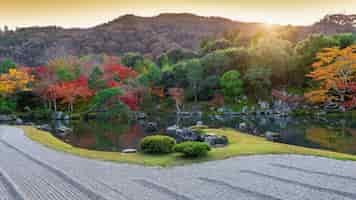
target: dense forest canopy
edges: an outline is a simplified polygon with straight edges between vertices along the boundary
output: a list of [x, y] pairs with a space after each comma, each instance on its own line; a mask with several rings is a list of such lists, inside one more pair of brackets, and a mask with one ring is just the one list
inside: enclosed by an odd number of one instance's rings
[[[356, 104], [355, 95], [356, 72], [354, 64], [356, 34], [352, 32], [335, 34], [310, 34], [303, 39], [298, 39], [300, 33], [296, 27], [288, 26], [269, 29], [260, 29], [247, 38], [244, 29], [226, 29], [202, 38], [196, 48], [184, 48], [178, 45], [173, 48], [163, 49], [156, 56], [148, 55], [137, 49], [129, 52], [124, 48], [119, 51], [107, 52], [98, 45], [90, 55], [83, 51], [78, 55], [64, 48], [52, 49], [54, 53], [47, 52], [50, 57], [40, 54], [28, 58], [40, 63], [48, 60], [45, 64], [31, 67], [19, 63], [11, 56], [14, 45], [42, 29], [23, 29], [10, 33], [3, 33], [2, 38], [13, 38], [9, 40], [0, 40], [0, 46], [7, 43], [11, 47], [2, 50], [10, 56], [0, 63], [0, 112], [9, 113], [29, 109], [44, 109], [49, 112], [61, 111], [83, 113], [102, 111], [114, 115], [126, 113], [133, 111], [154, 109], [158, 105], [162, 105], [161, 109], [175, 107], [179, 112], [183, 110], [185, 102], [209, 102], [210, 107], [228, 106], [239, 111], [242, 106], [255, 105], [261, 101], [272, 101], [274, 97], [287, 102], [303, 101], [307, 104], [316, 105], [336, 104], [344, 110], [353, 109]], [[94, 28], [104, 34], [105, 27], [112, 27], [131, 20], [129, 27], [148, 19], [126, 16], [110, 23]], [[345, 25], [352, 23], [338, 16], [327, 16], [325, 20], [330, 23]], [[59, 28], [47, 28], [47, 37], [57, 38]], [[197, 16], [184, 15], [180, 16], [181, 23], [191, 23]], [[236, 23], [230, 21], [214, 18], [203, 18], [210, 23]], [[163, 15], [154, 20], [171, 21], [170, 15]], [[98, 36], [97, 40], [115, 41], [115, 38]], [[134, 41], [143, 46], [147, 38]], [[134, 37], [140, 34], [133, 28], [130, 35]], [[36, 49], [43, 49], [43, 44], [38, 40]], [[24, 40], [22, 44], [34, 44]], [[83, 45], [80, 50], [91, 47]], [[30, 48], [30, 53], [37, 52]], [[180, 23], [174, 26], [185, 26]], [[74, 33], [79, 30], [69, 30]], [[22, 38], [17, 36], [23, 34]]]

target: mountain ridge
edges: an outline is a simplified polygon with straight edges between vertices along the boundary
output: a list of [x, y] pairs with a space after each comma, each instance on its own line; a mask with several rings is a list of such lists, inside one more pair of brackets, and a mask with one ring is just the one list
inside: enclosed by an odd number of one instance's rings
[[[88, 28], [64, 28], [55, 26], [18, 28], [16, 31], [2, 31], [0, 34], [0, 59], [9, 58], [22, 65], [34, 66], [46, 64], [47, 61], [55, 57], [60, 57], [68, 55], [82, 55], [106, 53], [110, 55], [118, 55], [128, 52], [139, 52], [151, 57], [156, 57], [168, 50], [176, 48], [182, 48], [190, 50], [196, 50], [203, 39], [219, 35], [224, 31], [228, 29], [238, 29], [247, 39], [260, 31], [266, 29], [263, 23], [235, 21], [227, 18], [219, 17], [204, 17], [189, 13], [163, 13], [152, 17], [142, 17], [134, 15], [124, 15], [108, 22]], [[354, 26], [349, 27], [354, 18], [347, 15], [327, 15], [325, 18], [311, 26], [297, 26], [271, 25], [274, 29], [292, 27], [296, 29], [298, 40], [305, 38], [309, 34], [316, 33], [331, 34], [349, 32], [355, 32]]]

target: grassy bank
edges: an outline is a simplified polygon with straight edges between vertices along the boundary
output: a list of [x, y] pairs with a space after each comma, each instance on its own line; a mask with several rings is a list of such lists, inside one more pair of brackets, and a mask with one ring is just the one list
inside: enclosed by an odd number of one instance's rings
[[138, 164], [150, 166], [175, 166], [206, 161], [219, 160], [237, 156], [248, 155], [275, 154], [295, 154], [319, 156], [343, 160], [356, 160], [356, 156], [328, 151], [319, 150], [300, 147], [289, 145], [270, 142], [262, 138], [240, 133], [231, 129], [206, 129], [205, 132], [213, 132], [221, 135], [225, 135], [229, 138], [230, 144], [224, 148], [213, 149], [206, 157], [195, 159], [190, 159], [182, 158], [179, 154], [157, 155], [148, 155], [139, 153], [131, 154], [126, 154], [115, 152], [107, 152], [95, 151], [77, 148], [65, 143], [64, 143], [47, 132], [41, 131], [32, 127], [21, 127], [29, 138], [50, 148], [64, 152], [87, 158], [127, 163]]

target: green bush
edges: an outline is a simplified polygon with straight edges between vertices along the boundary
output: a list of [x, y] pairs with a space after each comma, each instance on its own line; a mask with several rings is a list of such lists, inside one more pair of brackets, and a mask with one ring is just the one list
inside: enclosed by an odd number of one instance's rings
[[5, 114], [11, 114], [15, 112], [16, 110], [16, 102], [14, 101], [12, 101], [4, 99], [1, 98], [0, 101], [0, 113]]
[[211, 149], [208, 144], [201, 142], [182, 142], [184, 143], [176, 144], [173, 148], [175, 152], [182, 153], [186, 157], [197, 157], [206, 155], [208, 151], [212, 150]]
[[167, 136], [155, 135], [157, 136], [149, 136], [142, 139], [140, 143], [140, 148], [142, 152], [147, 153], [155, 154], [164, 153], [170, 153], [173, 151], [173, 147], [175, 144], [175, 139], [171, 137]]

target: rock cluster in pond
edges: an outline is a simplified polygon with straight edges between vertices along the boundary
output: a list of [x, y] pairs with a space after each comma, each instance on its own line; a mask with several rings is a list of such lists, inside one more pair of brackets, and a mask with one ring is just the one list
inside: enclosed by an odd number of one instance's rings
[[69, 128], [61, 123], [58, 123], [58, 121], [55, 122], [57, 122], [52, 128], [52, 126], [48, 124], [44, 124], [35, 126], [37, 129], [42, 130], [48, 132], [50, 132], [59, 137], [65, 137], [65, 136], [73, 131], [71, 128]]
[[28, 123], [26, 123], [20, 118], [14, 115], [0, 115], [0, 123], [6, 123], [14, 125], [28, 125]]
[[12, 115], [0, 115], [0, 122], [7, 122], [16, 120], [16, 117]]
[[226, 146], [228, 143], [228, 138], [225, 136], [220, 136], [213, 133], [203, 134], [200, 133], [189, 128], [179, 128], [176, 126], [171, 126], [166, 129], [166, 133], [170, 136], [174, 137], [177, 141], [178, 142], [191, 141], [195, 141], [204, 142], [208, 144], [213, 147], [217, 147]]

